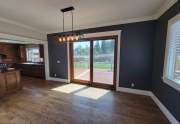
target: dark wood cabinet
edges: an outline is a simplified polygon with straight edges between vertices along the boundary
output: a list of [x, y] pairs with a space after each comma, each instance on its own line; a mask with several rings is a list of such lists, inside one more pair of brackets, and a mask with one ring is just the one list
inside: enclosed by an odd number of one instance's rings
[[22, 84], [21, 86], [20, 81], [20, 72], [18, 71], [14, 71], [10, 72], [6, 72], [5, 74], [6, 82], [6, 87], [8, 92], [10, 92], [17, 89], [21, 89]]
[[44, 58], [44, 46], [43, 45], [39, 45], [40, 57], [40, 58]]
[[44, 79], [45, 77], [45, 69], [44, 64], [34, 63], [19, 63], [21, 64], [17, 64], [16, 67], [17, 68], [21, 70], [21, 74], [24, 76], [28, 76], [33, 77], [40, 78]]
[[6, 83], [5, 78], [3, 74], [0, 74], [0, 97], [4, 96], [6, 91]]
[[3, 73], [0, 73], [0, 97], [4, 96], [6, 94], [22, 89], [22, 85], [21, 80], [20, 71], [16, 70], [12, 71], [8, 71]]
[[0, 43], [0, 54], [5, 56], [5, 58], [3, 58], [1, 62], [3, 63], [10, 64], [14, 64], [18, 62], [19, 62], [19, 58], [18, 45], [16, 44], [10, 44], [4, 43]]
[[19, 52], [20, 62], [26, 62], [26, 49], [25, 45], [20, 45], [19, 48]]

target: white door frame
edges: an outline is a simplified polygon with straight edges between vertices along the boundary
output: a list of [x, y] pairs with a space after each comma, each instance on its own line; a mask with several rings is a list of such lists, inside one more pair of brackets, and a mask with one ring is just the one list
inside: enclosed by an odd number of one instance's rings
[[[120, 88], [119, 87], [119, 78], [120, 64], [120, 53], [121, 39], [121, 30], [115, 30], [117, 31], [112, 31], [102, 32], [92, 33], [84, 34], [84, 38], [98, 37], [109, 36], [116, 35], [118, 36], [118, 40], [117, 55], [117, 64], [116, 79], [116, 89]], [[67, 44], [67, 48], [68, 58], [67, 56], [68, 62], [68, 82], [70, 82], [70, 52], [69, 52], [70, 50], [69, 43]]]

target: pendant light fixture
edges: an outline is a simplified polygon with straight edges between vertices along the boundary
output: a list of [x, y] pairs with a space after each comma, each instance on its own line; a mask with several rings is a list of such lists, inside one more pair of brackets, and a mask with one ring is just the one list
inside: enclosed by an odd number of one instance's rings
[[[74, 20], [73, 11], [75, 10], [73, 6], [67, 8], [61, 9], [61, 11], [63, 14], [63, 31], [60, 35], [59, 37], [59, 41], [60, 43], [65, 42], [70, 42], [71, 40], [71, 42], [79, 40], [84, 36], [77, 32], [74, 32]], [[64, 25], [65, 21], [64, 16], [66, 12], [67, 14], [67, 12], [71, 12], [72, 30], [69, 32], [65, 32], [65, 23]]]

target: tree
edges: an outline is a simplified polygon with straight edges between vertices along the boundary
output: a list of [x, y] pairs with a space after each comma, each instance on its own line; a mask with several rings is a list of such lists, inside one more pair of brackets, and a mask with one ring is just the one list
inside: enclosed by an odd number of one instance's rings
[[101, 50], [100, 41], [95, 41], [94, 44], [94, 53], [96, 54], [100, 54], [101, 52]]

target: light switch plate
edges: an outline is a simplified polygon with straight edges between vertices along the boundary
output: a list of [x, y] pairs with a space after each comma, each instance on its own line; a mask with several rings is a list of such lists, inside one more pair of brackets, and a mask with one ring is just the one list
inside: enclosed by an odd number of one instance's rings
[[61, 64], [60, 60], [57, 60], [58, 65], [60, 62]]

